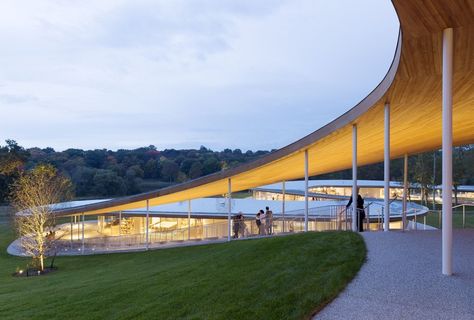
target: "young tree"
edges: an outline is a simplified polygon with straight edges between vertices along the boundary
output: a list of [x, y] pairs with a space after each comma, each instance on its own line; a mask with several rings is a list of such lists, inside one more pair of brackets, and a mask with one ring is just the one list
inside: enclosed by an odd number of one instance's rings
[[416, 162], [414, 168], [414, 180], [420, 185], [421, 193], [421, 203], [427, 205], [428, 197], [428, 188], [432, 181], [432, 155], [428, 153], [423, 153], [416, 156]]
[[14, 184], [12, 190], [12, 202], [14, 206], [18, 211], [15, 217], [15, 223], [17, 232], [21, 240], [21, 246], [27, 255], [31, 255], [34, 261], [38, 263], [38, 267], [40, 271], [44, 271], [44, 260], [51, 252], [55, 243], [54, 229], [55, 225], [55, 218], [51, 204], [57, 203], [70, 199], [72, 195], [72, 184], [69, 179], [63, 176], [51, 165], [40, 165], [35, 168], [21, 175]]

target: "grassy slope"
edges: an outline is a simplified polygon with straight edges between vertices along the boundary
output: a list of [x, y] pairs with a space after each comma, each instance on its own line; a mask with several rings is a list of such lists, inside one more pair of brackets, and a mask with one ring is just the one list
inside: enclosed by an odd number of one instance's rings
[[13, 236], [7, 225], [0, 223], [0, 319], [7, 319], [69, 319], [224, 319], [299, 319], [307, 317], [316, 309], [337, 295], [357, 272], [364, 261], [366, 248], [360, 235], [348, 232], [309, 233], [277, 238], [243, 241], [219, 244], [136, 253], [57, 258], [58, 272], [43, 277], [25, 278], [13, 278], [10, 274], [18, 266], [24, 266], [28, 260], [7, 255], [5, 249]]
[[[462, 211], [464, 210], [460, 207], [453, 209], [453, 228], [463, 228]], [[439, 212], [431, 212], [426, 216], [426, 222], [427, 224], [440, 229], [439, 216]], [[474, 228], [474, 207], [466, 207], [466, 213], [465, 228]], [[436, 204], [436, 210], [442, 210], [442, 205], [440, 204]], [[423, 218], [419, 218], [418, 222], [423, 222]], [[431, 204], [429, 207], [431, 208]]]

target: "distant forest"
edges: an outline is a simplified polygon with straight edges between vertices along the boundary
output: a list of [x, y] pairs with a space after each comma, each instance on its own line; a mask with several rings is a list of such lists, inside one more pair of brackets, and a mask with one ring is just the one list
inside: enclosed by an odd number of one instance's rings
[[[188, 149], [178, 150], [172, 149], [158, 150], [152, 145], [131, 150], [121, 150], [113, 151], [105, 149], [85, 150], [71, 148], [64, 151], [56, 151], [51, 148], [32, 148], [26, 149], [20, 146], [13, 140], [6, 140], [6, 145], [0, 146], [0, 203], [8, 202], [9, 186], [22, 172], [43, 163], [52, 164], [73, 181], [77, 198], [91, 198], [110, 197], [135, 194], [183, 182], [252, 161], [271, 152], [269, 151], [246, 151], [226, 149], [222, 151], [214, 151], [202, 146], [198, 149]], [[409, 158], [409, 181], [420, 183], [427, 191], [434, 184], [441, 184], [441, 151], [418, 154]], [[474, 184], [474, 145], [468, 145], [454, 149], [454, 181], [456, 185], [465, 184]], [[379, 180], [383, 179], [383, 162], [358, 168], [358, 179]], [[391, 160], [391, 179], [397, 181], [403, 180], [403, 159]], [[320, 179], [351, 179], [351, 169], [311, 178]]]

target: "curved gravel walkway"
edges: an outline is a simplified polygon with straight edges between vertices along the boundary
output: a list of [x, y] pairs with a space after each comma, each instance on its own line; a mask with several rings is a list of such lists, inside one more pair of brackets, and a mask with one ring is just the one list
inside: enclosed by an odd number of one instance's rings
[[441, 231], [412, 231], [403, 233], [398, 231], [384, 232], [363, 233], [368, 251], [367, 261], [361, 269], [358, 275], [338, 297], [317, 315], [313, 319], [470, 319], [474, 319], [474, 229], [454, 231], [454, 275], [450, 277], [441, 275]]

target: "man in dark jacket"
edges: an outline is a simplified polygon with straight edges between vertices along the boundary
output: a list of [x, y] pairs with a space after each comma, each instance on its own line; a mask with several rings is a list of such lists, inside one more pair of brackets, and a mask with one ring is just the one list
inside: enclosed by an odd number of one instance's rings
[[[357, 190], [358, 195], [357, 200], [357, 216], [358, 228], [359, 232], [363, 232], [363, 220], [365, 219], [364, 200], [359, 193], [359, 187]], [[351, 206], [353, 200], [351, 195], [349, 202], [346, 206], [346, 210], [347, 209]]]

